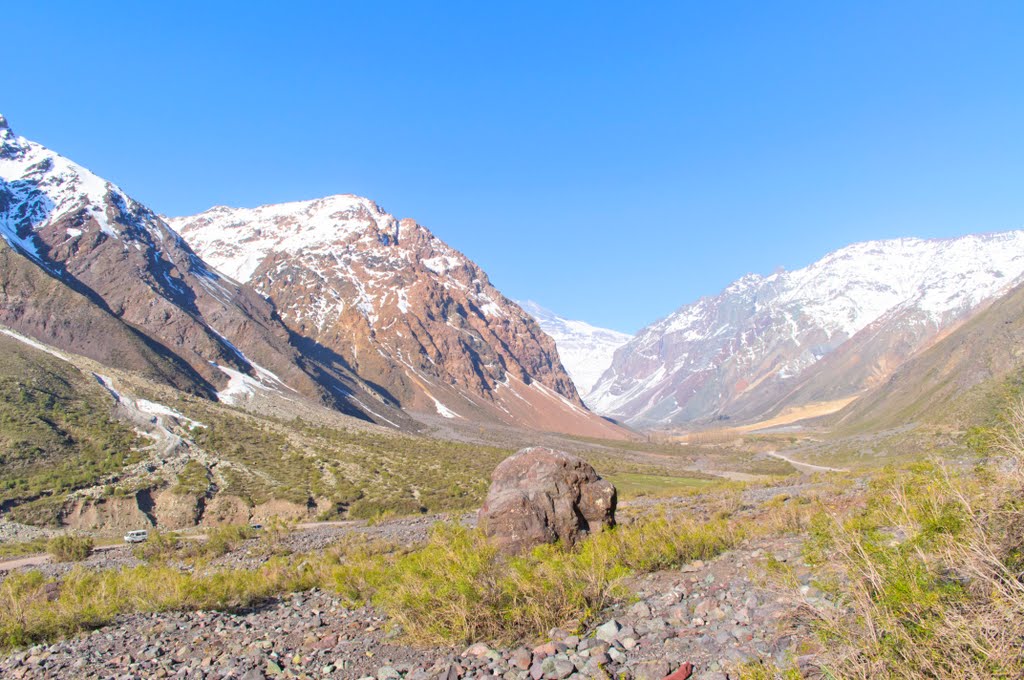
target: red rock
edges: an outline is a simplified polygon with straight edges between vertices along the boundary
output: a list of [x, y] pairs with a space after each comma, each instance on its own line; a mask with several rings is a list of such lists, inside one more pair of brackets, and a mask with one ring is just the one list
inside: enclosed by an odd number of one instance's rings
[[330, 634], [314, 643], [312, 647], [316, 649], [333, 649], [338, 643], [338, 635]]
[[664, 678], [663, 680], [687, 680], [693, 675], [693, 665], [689, 661], [680, 666], [677, 670]]
[[548, 642], [538, 646], [533, 649], [533, 655], [538, 658], [545, 658], [557, 654], [558, 650], [553, 642]]

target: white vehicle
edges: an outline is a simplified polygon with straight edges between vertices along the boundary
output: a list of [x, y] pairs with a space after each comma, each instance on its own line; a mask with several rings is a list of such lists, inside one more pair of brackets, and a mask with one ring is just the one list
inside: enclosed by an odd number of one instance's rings
[[140, 543], [145, 542], [148, 538], [148, 530], [134, 530], [124, 534], [124, 541], [127, 543]]

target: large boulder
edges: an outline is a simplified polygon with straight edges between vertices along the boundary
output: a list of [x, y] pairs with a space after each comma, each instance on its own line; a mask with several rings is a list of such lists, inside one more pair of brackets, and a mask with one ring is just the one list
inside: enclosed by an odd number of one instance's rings
[[524, 551], [536, 545], [558, 541], [572, 545], [584, 535], [613, 525], [616, 505], [616, 489], [611, 483], [600, 478], [589, 463], [569, 453], [540, 447], [522, 449], [501, 463], [492, 474], [492, 483], [487, 497], [479, 513], [479, 525], [487, 536], [493, 539], [504, 552], [515, 553]]

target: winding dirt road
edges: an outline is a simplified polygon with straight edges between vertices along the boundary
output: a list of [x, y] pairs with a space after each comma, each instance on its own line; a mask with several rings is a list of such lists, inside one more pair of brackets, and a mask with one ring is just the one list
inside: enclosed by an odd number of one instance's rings
[[797, 461], [775, 451], [769, 451], [766, 455], [785, 461], [802, 472], [848, 472], [849, 470], [841, 468], [836, 468], [811, 464]]

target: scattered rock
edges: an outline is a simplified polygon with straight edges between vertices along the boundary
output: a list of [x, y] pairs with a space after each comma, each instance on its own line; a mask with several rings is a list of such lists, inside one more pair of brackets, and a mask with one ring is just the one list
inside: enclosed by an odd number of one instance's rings
[[528, 670], [532, 662], [532, 654], [527, 649], [520, 647], [513, 651], [510, 656], [509, 661], [510, 665], [521, 670]]
[[669, 663], [664, 660], [656, 660], [643, 662], [637, 665], [634, 670], [634, 680], [663, 680], [671, 671]]
[[664, 678], [663, 680], [689, 680], [693, 673], [694, 668], [692, 663], [686, 662], [680, 666], [677, 670]]

